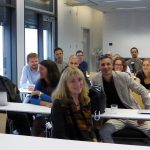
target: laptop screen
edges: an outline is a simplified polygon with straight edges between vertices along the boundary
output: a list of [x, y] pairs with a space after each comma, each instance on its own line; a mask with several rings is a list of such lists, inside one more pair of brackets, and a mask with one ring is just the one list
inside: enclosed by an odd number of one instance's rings
[[0, 92], [0, 106], [4, 106], [8, 105], [7, 97], [7, 93], [5, 92]]

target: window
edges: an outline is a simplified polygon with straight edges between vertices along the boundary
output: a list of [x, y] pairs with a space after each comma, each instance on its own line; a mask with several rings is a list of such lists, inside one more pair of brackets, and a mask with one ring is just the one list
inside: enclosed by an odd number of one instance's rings
[[40, 10], [45, 11], [50, 14], [54, 14], [54, 0], [25, 0], [25, 2], [26, 8], [30, 8], [34, 9], [38, 11], [42, 11]]
[[44, 59], [49, 59], [53, 58], [54, 42], [54, 36], [55, 38], [54, 31], [54, 19], [51, 17], [45, 15], [44, 17], [43, 15], [43, 47]]
[[38, 20], [37, 15], [34, 11], [29, 10], [25, 10], [25, 65], [26, 63], [26, 59], [28, 54], [32, 52], [34, 52], [38, 54], [38, 29], [37, 29], [38, 27], [37, 18]]
[[36, 52], [39, 55], [40, 61], [44, 59], [53, 59], [53, 50], [55, 46], [55, 35], [56, 17], [54, 13], [54, 7], [55, 1], [51, 0], [25, 0], [25, 60], [28, 53], [32, 52]]
[[[3, 0], [3, 1], [0, 1], [0, 73], [1, 75], [6, 76], [9, 78], [12, 79], [12, 81], [16, 83], [15, 81], [16, 81], [16, 79], [15, 80], [13, 80], [13, 75], [12, 74], [14, 73], [15, 78], [16, 78], [16, 70], [15, 70], [17, 68], [16, 66], [13, 68], [14, 64], [16, 65], [15, 60], [16, 60], [16, 11], [15, 11], [15, 0]], [[12, 73], [12, 68], [13, 68], [13, 73]]]
[[37, 41], [38, 41], [37, 37], [38, 39], [37, 34], [37, 29], [27, 28], [25, 28], [25, 61], [26, 59], [28, 54], [32, 52], [37, 53], [38, 53], [38, 44]]
[[3, 26], [0, 26], [0, 75], [3, 75]]

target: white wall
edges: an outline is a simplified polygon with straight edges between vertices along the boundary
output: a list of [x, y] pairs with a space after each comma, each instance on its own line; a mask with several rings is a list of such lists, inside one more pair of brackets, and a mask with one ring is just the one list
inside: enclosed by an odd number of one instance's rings
[[[103, 18], [103, 48], [104, 52], [111, 50], [114, 53], [118, 53], [125, 57], [130, 57], [130, 51], [129, 53], [130, 48], [134, 46], [138, 48], [139, 50], [139, 57], [150, 57], [150, 16], [150, 12], [144, 12], [140, 11], [140, 12], [112, 13], [104, 13]], [[113, 46], [109, 46], [108, 42], [109, 43], [113, 43]]]
[[22, 69], [24, 65], [24, 16], [23, 18], [24, 14], [24, 2], [19, 0], [16, 1], [17, 17], [17, 72], [18, 86], [19, 88], [20, 79], [22, 71]]
[[[65, 4], [66, 0], [59, 0], [58, 3], [58, 46], [62, 48], [64, 51], [64, 57], [67, 62], [69, 56], [72, 54], [73, 54], [79, 49], [83, 49], [82, 40], [83, 42], [83, 33], [82, 29], [85, 28], [91, 29], [90, 30], [90, 49], [91, 51], [96, 48], [102, 48], [102, 20], [103, 14], [100, 12], [96, 10], [89, 7], [84, 6], [74, 7], [68, 6]], [[90, 66], [92, 66], [91, 69], [92, 70], [94, 70], [94, 62], [94, 56], [91, 56], [90, 61]]]

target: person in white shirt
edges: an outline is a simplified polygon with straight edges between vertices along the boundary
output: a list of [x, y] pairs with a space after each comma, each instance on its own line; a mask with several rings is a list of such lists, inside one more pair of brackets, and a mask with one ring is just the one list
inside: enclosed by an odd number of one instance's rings
[[32, 91], [34, 90], [34, 86], [36, 82], [39, 79], [40, 75], [38, 70], [38, 66], [39, 60], [38, 55], [35, 53], [31, 53], [27, 55], [27, 65], [23, 67], [22, 73], [20, 81], [20, 88], [28, 89], [28, 90]]

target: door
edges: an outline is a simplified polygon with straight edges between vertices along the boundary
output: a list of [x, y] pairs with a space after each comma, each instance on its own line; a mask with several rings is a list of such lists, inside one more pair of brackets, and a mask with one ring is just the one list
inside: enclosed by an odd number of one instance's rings
[[83, 45], [84, 58], [85, 62], [86, 60], [88, 64], [88, 72], [90, 69], [90, 29], [85, 29], [87, 28], [83, 29], [83, 43], [82, 41]]

